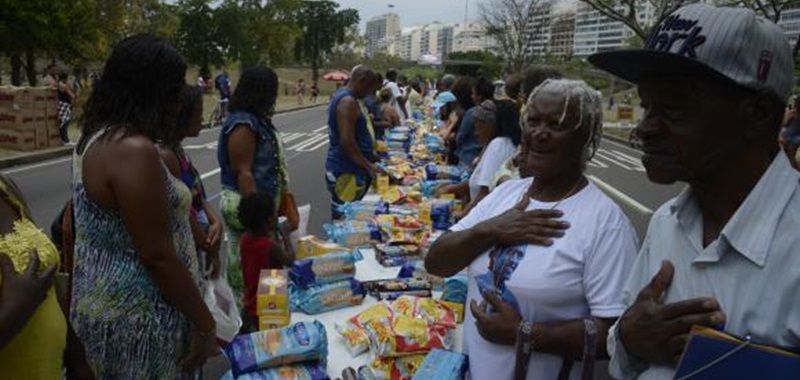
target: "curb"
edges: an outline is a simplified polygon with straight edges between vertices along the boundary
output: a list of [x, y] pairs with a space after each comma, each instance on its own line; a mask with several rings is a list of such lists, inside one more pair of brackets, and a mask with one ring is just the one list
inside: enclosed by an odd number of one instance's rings
[[[74, 148], [73, 146], [65, 146], [62, 147], [40, 152], [30, 153], [22, 153], [18, 155], [3, 159], [0, 159], [0, 169], [6, 169], [18, 166], [38, 163], [40, 162], [63, 157], [68, 156], [73, 152]], [[297, 111], [305, 110], [318, 107], [327, 106], [324, 104], [314, 104], [295, 108], [278, 111], [275, 112], [275, 115]]]

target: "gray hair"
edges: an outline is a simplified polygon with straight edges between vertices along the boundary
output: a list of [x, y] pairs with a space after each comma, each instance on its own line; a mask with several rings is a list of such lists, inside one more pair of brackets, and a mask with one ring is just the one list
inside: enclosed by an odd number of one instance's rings
[[[598, 148], [602, 135], [603, 114], [601, 93], [580, 80], [556, 79], [547, 79], [530, 93], [525, 109], [525, 114], [535, 98], [543, 92], [549, 92], [561, 94], [566, 98], [559, 124], [564, 124], [569, 106], [577, 104], [579, 116], [578, 122], [573, 128], [577, 130], [586, 128], [589, 132], [589, 137], [585, 145], [583, 157], [584, 163], [592, 159]], [[526, 116], [521, 120], [527, 120]]]
[[452, 87], [456, 80], [455, 76], [451, 74], [446, 74], [441, 78], [441, 83], [447, 87], [448, 89]]
[[480, 121], [488, 124], [495, 125], [496, 123], [496, 107], [495, 103], [491, 100], [485, 100], [480, 104], [475, 106], [475, 109], [473, 115], [475, 121]]

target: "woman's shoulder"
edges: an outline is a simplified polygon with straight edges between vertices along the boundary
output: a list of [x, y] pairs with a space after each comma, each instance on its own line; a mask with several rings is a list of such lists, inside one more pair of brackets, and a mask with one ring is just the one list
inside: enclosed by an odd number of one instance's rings
[[585, 211], [588, 211], [594, 214], [594, 221], [599, 226], [606, 228], [632, 228], [632, 224], [623, 210], [612, 198], [605, 193], [590, 180], [586, 190], [586, 196], [583, 197], [584, 207], [580, 207]]

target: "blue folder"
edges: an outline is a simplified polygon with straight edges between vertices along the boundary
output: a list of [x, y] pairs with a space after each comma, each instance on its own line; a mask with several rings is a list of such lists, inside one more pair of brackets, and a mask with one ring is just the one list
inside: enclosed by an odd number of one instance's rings
[[792, 352], [777, 348], [754, 344], [747, 341], [713, 329], [697, 326], [692, 329], [691, 334], [675, 375], [675, 379], [687, 380], [748, 379], [768, 380], [777, 379], [800, 379], [800, 355]]

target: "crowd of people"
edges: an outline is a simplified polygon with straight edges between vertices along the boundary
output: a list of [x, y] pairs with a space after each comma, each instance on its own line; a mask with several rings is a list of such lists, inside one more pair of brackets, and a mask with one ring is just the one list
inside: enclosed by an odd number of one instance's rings
[[[687, 183], [686, 190], [654, 212], [642, 243], [622, 209], [584, 175], [602, 137], [603, 105], [601, 94], [583, 81], [567, 79], [556, 68], [535, 66], [507, 77], [500, 95], [489, 78], [446, 75], [432, 83], [388, 70], [384, 77], [365, 65], [354, 67], [348, 81], [332, 95], [328, 110], [329, 145], [324, 176], [331, 198], [331, 217], [341, 218], [339, 206], [365, 197], [381, 168], [375, 143], [387, 129], [418, 118], [431, 103], [441, 137], [447, 142], [448, 162], [472, 173], [461, 182], [437, 189], [437, 194], [453, 194], [466, 205], [452, 228], [432, 244], [424, 262], [429, 273], [440, 276], [468, 272], [468, 299], [463, 348], [470, 357], [471, 379], [590, 379], [595, 359], [611, 358], [609, 372], [617, 379], [672, 379], [694, 325], [706, 326], [763, 345], [792, 350], [800, 349], [800, 320], [793, 295], [800, 273], [793, 256], [800, 211], [800, 176], [795, 165], [798, 117], [785, 110], [794, 86], [792, 55], [782, 29], [748, 10], [695, 4], [680, 8], [660, 26], [642, 49], [599, 53], [588, 58], [594, 66], [638, 85], [646, 115], [635, 131], [641, 139], [648, 179], [658, 184]], [[201, 132], [203, 108], [201, 88], [185, 83], [187, 64], [175, 48], [157, 37], [136, 34], [116, 45], [86, 104], [73, 160], [72, 195], [54, 235], [58, 248], [33, 223], [23, 196], [12, 182], [0, 175], [0, 377], [17, 379], [81, 379], [200, 378], [203, 363], [220, 352], [215, 320], [203, 298], [204, 283], [227, 278], [244, 305], [244, 332], [255, 330], [255, 296], [259, 270], [289, 266], [294, 260], [286, 237], [299, 223], [284, 150], [273, 117], [280, 84], [275, 71], [262, 65], [245, 69], [230, 95], [229, 114], [219, 133], [218, 155], [222, 187], [219, 216], [208, 202], [200, 175], [180, 144]], [[696, 28], [697, 39], [687, 38], [678, 24]], [[62, 88], [55, 76], [49, 85]]]

